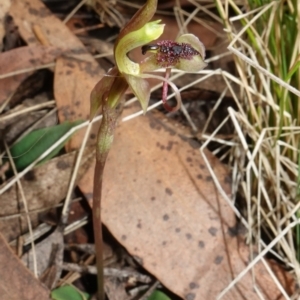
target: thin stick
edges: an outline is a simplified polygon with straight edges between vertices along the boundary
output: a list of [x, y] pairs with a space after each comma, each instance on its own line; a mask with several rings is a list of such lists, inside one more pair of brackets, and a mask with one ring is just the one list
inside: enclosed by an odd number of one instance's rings
[[[31, 237], [32, 236], [33, 237], [33, 232], [31, 220], [29, 214], [29, 212], [27, 202], [23, 188], [21, 183], [20, 180], [17, 180], [17, 184], [20, 192], [22, 201], [24, 206], [24, 210], [26, 214], [27, 224], [28, 222], [28, 229]], [[34, 240], [34, 238], [32, 238], [31, 244], [32, 250], [33, 260], [33, 264], [34, 274], [37, 279], [38, 277], [38, 272], [36, 254]], [[18, 173], [15, 165], [9, 150], [7, 143], [4, 140], [4, 145], [9, 157], [9, 160], [15, 176]]]
[[81, 161], [88, 139], [90, 131], [92, 127], [92, 123], [89, 123], [83, 140], [76, 161], [73, 172], [71, 177], [67, 194], [63, 208], [62, 213], [61, 220], [63, 225], [66, 225], [67, 223], [70, 208], [71, 200], [72, 192], [73, 192], [77, 176]]
[[86, 0], [82, 0], [69, 14], [63, 21], [64, 24], [66, 24], [73, 16], [81, 7], [82, 6], [88, 1]]
[[39, 104], [28, 107], [25, 108], [18, 111], [13, 112], [0, 118], [0, 122], [3, 122], [10, 119], [23, 114], [27, 113], [44, 108], [50, 106], [50, 107], [55, 105], [55, 101], [53, 100], [51, 101], [49, 101]]
[[277, 242], [281, 240], [287, 232], [298, 224], [300, 224], [300, 220], [298, 220], [291, 223], [279, 233], [279, 235], [274, 238], [259, 255], [254, 258], [252, 262], [247, 265], [245, 269], [236, 276], [234, 280], [232, 280], [228, 286], [224, 289], [222, 291], [218, 296], [217, 298], [218, 300], [222, 298], [243, 276], [261, 260], [262, 260], [265, 255], [269, 252], [271, 248], [275, 246]]

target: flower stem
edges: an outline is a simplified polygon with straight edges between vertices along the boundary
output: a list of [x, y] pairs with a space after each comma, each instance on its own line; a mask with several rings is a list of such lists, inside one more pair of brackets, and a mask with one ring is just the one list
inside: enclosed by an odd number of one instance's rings
[[[177, 103], [178, 104], [174, 107], [172, 107], [167, 103], [168, 89], [168, 82], [166, 81], [163, 82], [162, 93], [162, 100], [164, 108], [168, 111], [171, 112], [177, 111], [181, 104], [181, 101]], [[171, 68], [166, 68], [165, 79], [168, 80], [171, 72]]]
[[98, 289], [98, 300], [105, 300], [104, 282], [103, 259], [103, 236], [102, 232], [101, 209], [102, 188], [103, 178], [103, 174], [106, 161], [113, 140], [115, 128], [119, 117], [123, 109], [124, 101], [119, 101], [123, 98], [122, 96], [124, 91], [120, 91], [118, 99], [119, 108], [110, 107], [106, 102], [102, 109], [103, 117], [99, 130], [97, 139], [96, 162], [94, 176], [93, 203], [93, 220], [94, 234], [96, 253], [96, 263], [98, 275], [97, 277]]
[[96, 161], [94, 176], [93, 202], [93, 221], [94, 235], [96, 254], [97, 279], [98, 289], [98, 300], [105, 300], [104, 283], [103, 258], [103, 237], [102, 233], [101, 210], [101, 196], [102, 190], [103, 174], [104, 166], [101, 161]]

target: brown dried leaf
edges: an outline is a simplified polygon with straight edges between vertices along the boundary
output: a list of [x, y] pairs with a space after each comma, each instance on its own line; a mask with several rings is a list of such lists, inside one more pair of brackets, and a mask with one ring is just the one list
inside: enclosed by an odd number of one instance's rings
[[7, 14], [4, 21], [5, 35], [3, 49], [3, 51], [8, 51], [18, 47], [22, 45], [21, 39], [18, 30], [18, 28], [15, 24], [12, 17], [8, 15]]
[[[68, 56], [60, 57], [57, 61], [55, 69], [54, 92], [59, 112], [59, 118], [60, 122], [67, 120], [89, 119], [89, 102], [90, 93], [97, 82], [101, 78], [102, 70], [92, 56], [88, 53], [83, 45], [77, 37], [57, 18], [47, 9], [41, 1], [37, 0], [33, 0], [29, 2], [16, 1], [13, 6], [11, 12], [20, 28], [20, 32], [24, 40], [30, 44], [35, 44], [39, 43], [32, 29], [34, 25], [38, 24], [42, 32], [51, 45], [59, 47], [65, 47], [74, 53]], [[87, 184], [84, 183], [93, 177], [94, 167], [92, 164], [86, 171], [78, 185], [82, 189], [88, 194], [92, 193], [92, 181]], [[67, 145], [67, 150], [76, 149], [81, 145], [84, 129], [77, 134], [75, 134]], [[96, 137], [94, 128], [90, 136], [92, 140]], [[26, 20], [26, 26], [24, 26], [24, 20]]]
[[[8, 144], [11, 145], [19, 137], [23, 134], [25, 129], [29, 128], [31, 125], [35, 124], [34, 129], [44, 128], [46, 127], [55, 126], [57, 123], [57, 117], [55, 113], [50, 114], [47, 116], [45, 115], [49, 112], [47, 108], [39, 110], [26, 113], [27, 114], [22, 113], [23, 110], [38, 104], [47, 104], [49, 99], [46, 93], [42, 93], [31, 99], [29, 98], [25, 99], [22, 104], [18, 105], [13, 108], [2, 114], [1, 113], [0, 131], [3, 131], [3, 137]], [[13, 113], [16, 116], [11, 117]], [[39, 120], [39, 121], [36, 125], [35, 123]]]
[[[62, 49], [55, 47], [49, 47], [36, 45], [34, 46], [27, 46], [19, 48], [14, 49], [0, 54], [1, 75], [36, 67], [53, 62], [57, 57], [63, 53]], [[0, 80], [0, 104], [3, 102], [16, 91], [17, 87], [33, 72], [27, 72], [22, 74], [10, 76], [6, 78]]]
[[[271, 278], [266, 269], [261, 261], [255, 265], [253, 270], [259, 287], [264, 291], [264, 293], [268, 295], [270, 300], [275, 299], [286, 299], [285, 297], [281, 296], [280, 292], [274, 288], [274, 282]], [[276, 262], [272, 260], [269, 260], [266, 262], [283, 287], [286, 292], [290, 296], [294, 294], [296, 287], [296, 283], [294, 279], [292, 274], [288, 272]], [[235, 250], [231, 255], [233, 261], [237, 260], [238, 261], [243, 261], [246, 267], [249, 261], [250, 255], [249, 247], [243, 242], [240, 242], [238, 246], [238, 251]]]
[[[90, 94], [100, 77], [101, 71], [97, 63], [87, 62], [69, 57], [62, 57], [57, 60], [55, 71], [54, 91], [58, 109], [59, 109], [58, 114], [60, 122], [67, 120], [71, 121], [81, 119], [85, 120], [89, 119]], [[66, 149], [69, 151], [80, 147], [85, 132], [85, 128], [78, 133], [75, 134], [67, 145]], [[90, 137], [93, 139], [96, 133], [96, 129], [94, 127]]]
[[18, 300], [45, 300], [50, 298], [49, 295], [50, 293], [33, 275], [13, 253], [0, 232], [0, 270], [1, 274], [0, 285], [0, 291], [1, 299]]
[[93, 61], [93, 59], [76, 36], [72, 34], [66, 25], [54, 15], [52, 13], [41, 1], [37, 0], [25, 1], [14, 1], [11, 7], [10, 12], [19, 28], [20, 33], [23, 39], [30, 45], [40, 45], [42, 41], [46, 40], [50, 45], [61, 49], [73, 51], [72, 56], [86, 61]]
[[[183, 140], [171, 129], [166, 127], [159, 119], [155, 119], [150, 114], [145, 117], [138, 118], [122, 124], [116, 134], [114, 143], [105, 168], [103, 198], [103, 221], [113, 234], [142, 265], [172, 291], [185, 299], [214, 299], [231, 282], [232, 278], [238, 274], [245, 268], [247, 263], [240, 257], [237, 238], [232, 236], [229, 229], [235, 226], [235, 216], [228, 204], [216, 190], [212, 179], [198, 149]], [[257, 299], [257, 295], [253, 292], [251, 275], [247, 273], [237, 285], [227, 293], [224, 299]], [[212, 167], [228, 194], [230, 190], [228, 172], [218, 160], [209, 153], [206, 153]], [[257, 273], [258, 278], [269, 283], [266, 291], [262, 288], [267, 299], [274, 299], [280, 294], [268, 274], [262, 274], [261, 267]]]
[[[37, 266], [38, 276], [41, 280], [49, 289], [54, 288], [61, 275], [62, 270], [60, 267], [63, 261], [63, 253], [64, 249], [63, 232], [59, 229], [57, 229], [46, 238], [35, 246], [35, 250]], [[31, 248], [30, 250], [22, 256], [22, 260], [28, 269], [33, 272], [34, 268], [33, 259], [33, 252]]]
[[[28, 206], [29, 211], [50, 208], [59, 203], [66, 195], [76, 156], [76, 151], [68, 154], [55, 158], [48, 162], [35, 168], [26, 174], [21, 180]], [[22, 212], [24, 211], [21, 199], [18, 191], [16, 187], [13, 187], [1, 195], [1, 210], [0, 217], [5, 217]], [[0, 219], [0, 230], [8, 241], [16, 238], [22, 233], [27, 232], [27, 224], [26, 217], [24, 216], [20, 218], [17, 217], [9, 219]], [[83, 176], [93, 160], [94, 159], [93, 148], [87, 148], [84, 154], [81, 166], [79, 170], [78, 176], [79, 180]], [[38, 213], [30, 214], [33, 223], [37, 223], [38, 219]]]
[[4, 50], [3, 49], [3, 45], [2, 43], [5, 36], [5, 19], [11, 5], [11, 0], [2, 0], [0, 3], [0, 51]]
[[[89, 99], [91, 91], [104, 72], [100, 67], [95, 59], [89, 54], [84, 46], [81, 42], [68, 28], [65, 24], [51, 13], [41, 1], [37, 0], [32, 0], [29, 2], [15, 1], [11, 8], [11, 12], [23, 38], [26, 42], [32, 45], [38, 44], [40, 41], [37, 37], [33, 29], [37, 24], [39, 27], [39, 32], [43, 34], [43, 40], [47, 40], [50, 45], [69, 50], [69, 54], [59, 58], [55, 68], [55, 73], [54, 92], [59, 112], [59, 116], [60, 122], [67, 120], [87, 119], [89, 114]], [[75, 149], [81, 145], [83, 132], [74, 136], [68, 145], [67, 150]]]

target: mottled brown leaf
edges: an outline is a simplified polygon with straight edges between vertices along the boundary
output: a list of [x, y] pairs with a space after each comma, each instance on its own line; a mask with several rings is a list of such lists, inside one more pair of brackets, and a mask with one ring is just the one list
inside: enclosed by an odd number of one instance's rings
[[50, 299], [50, 291], [45, 288], [33, 275], [24, 265], [12, 251], [0, 232], [0, 271], [1, 275], [0, 286], [0, 298], [4, 300], [46, 300]]
[[[103, 221], [113, 234], [142, 265], [172, 291], [185, 299], [216, 299], [217, 295], [245, 268], [248, 262], [239, 253], [239, 244], [236, 236], [231, 235], [236, 222], [235, 215], [227, 203], [216, 190], [211, 176], [199, 152], [198, 145], [180, 138], [175, 131], [167, 127], [159, 119], [153, 118], [151, 114], [121, 124], [117, 132], [104, 174], [103, 209]], [[237, 286], [230, 290], [223, 299], [259, 299], [253, 288], [251, 274], [249, 273], [241, 279]], [[266, 299], [275, 299], [280, 293], [263, 266], [258, 266], [256, 274], [258, 282], [268, 282], [268, 289], [264, 285], [259, 285]], [[228, 194], [230, 190], [228, 171], [212, 154], [205, 152], [214, 171]], [[245, 247], [247, 254], [249, 249]]]
[[[76, 157], [76, 151], [53, 159], [46, 163], [35, 168], [27, 173], [21, 180], [28, 206], [29, 211], [50, 208], [59, 203], [66, 196]], [[0, 217], [8, 217], [21, 212], [24, 212], [23, 204], [18, 190], [16, 186], [14, 186], [0, 196], [1, 201], [1, 210]], [[2, 232], [5, 237], [9, 241], [16, 238], [22, 233], [27, 232], [27, 223], [26, 218], [23, 214], [22, 218], [16, 217], [8, 219], [0, 218], [0, 232]], [[93, 149], [87, 148], [83, 158], [81, 167], [78, 174], [78, 179], [80, 179], [89, 167], [94, 158]], [[30, 214], [32, 221], [36, 224], [38, 220], [38, 213]]]
[[[8, 74], [13, 72], [17, 72], [21, 70], [25, 70], [31, 68], [39, 67], [39, 66], [53, 62], [57, 57], [63, 53], [62, 49], [55, 47], [37, 45], [31, 46], [26, 46], [19, 48], [14, 49], [6, 52], [0, 53], [0, 75]], [[0, 79], [0, 103], [4, 102], [8, 97], [12, 96], [18, 87], [32, 72], [26, 72], [22, 74], [15, 75]]]

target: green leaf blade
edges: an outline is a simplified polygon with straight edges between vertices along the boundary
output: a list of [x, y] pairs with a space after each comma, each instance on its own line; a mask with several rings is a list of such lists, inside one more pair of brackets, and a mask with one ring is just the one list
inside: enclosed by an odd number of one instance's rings
[[67, 285], [63, 286], [62, 286], [56, 289], [51, 292], [51, 299], [54, 300], [86, 300], [90, 299], [90, 295], [86, 293], [80, 291], [73, 286]]
[[171, 298], [170, 298], [162, 292], [158, 290], [155, 290], [147, 300], [171, 300]]
[[[78, 121], [74, 122], [66, 122], [61, 124], [46, 128], [39, 129], [31, 132], [14, 145], [10, 149], [17, 170], [21, 171], [33, 162], [61, 138], [71, 129], [75, 126], [81, 123], [83, 121]], [[71, 137], [68, 137], [61, 143], [48, 155], [41, 161], [44, 162], [50, 159], [56, 155], [63, 147], [67, 141]]]

